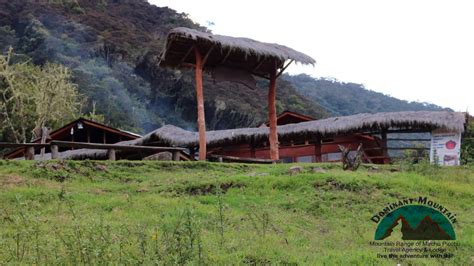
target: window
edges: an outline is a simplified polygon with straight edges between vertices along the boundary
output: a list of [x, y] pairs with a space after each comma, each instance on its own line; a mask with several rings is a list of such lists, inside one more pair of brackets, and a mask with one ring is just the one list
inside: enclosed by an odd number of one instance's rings
[[297, 162], [304, 163], [309, 163], [313, 162], [313, 156], [300, 156], [298, 157], [297, 158]]

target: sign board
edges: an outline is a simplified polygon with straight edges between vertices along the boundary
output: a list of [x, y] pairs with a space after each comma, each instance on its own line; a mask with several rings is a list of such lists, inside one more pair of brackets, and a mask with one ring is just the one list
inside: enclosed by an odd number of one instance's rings
[[430, 160], [431, 163], [438, 163], [439, 165], [452, 166], [460, 164], [461, 133], [445, 132], [439, 132], [433, 131], [431, 135]]

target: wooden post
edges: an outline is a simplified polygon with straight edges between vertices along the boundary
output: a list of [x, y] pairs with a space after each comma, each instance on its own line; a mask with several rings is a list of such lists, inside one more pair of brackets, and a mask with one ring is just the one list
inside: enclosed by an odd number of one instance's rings
[[203, 94], [202, 73], [203, 65], [202, 56], [200, 52], [196, 46], [195, 48], [195, 54], [196, 60], [195, 73], [196, 87], [198, 116], [197, 120], [199, 133], [199, 160], [206, 160], [206, 133], [205, 120], [204, 105]]
[[173, 151], [173, 161], [180, 161], [180, 152], [178, 151]]
[[59, 150], [57, 145], [51, 145], [51, 159], [58, 159], [59, 157]]
[[388, 157], [387, 140], [387, 133], [386, 129], [383, 129], [381, 133], [382, 145], [382, 154], [384, 158], [383, 160], [384, 164], [386, 164], [390, 163], [390, 161]]
[[30, 146], [26, 148], [25, 159], [28, 160], [34, 160], [35, 158], [35, 148], [32, 146]]
[[195, 158], [195, 148], [193, 147], [189, 149], [190, 155], [190, 156], [192, 159], [193, 161]]
[[[44, 144], [46, 143], [46, 141], [48, 134], [48, 129], [46, 127], [42, 127], [41, 130], [41, 142], [39, 143]], [[44, 158], [45, 151], [45, 147], [42, 147], [40, 151], [41, 156], [41, 160], [45, 159]]]
[[270, 150], [270, 158], [275, 161], [279, 160], [279, 151], [278, 142], [277, 127], [276, 104], [276, 68], [270, 73], [270, 82], [268, 96], [268, 108], [269, 124], [270, 130], [269, 134]]
[[256, 158], [256, 148], [254, 143], [253, 142], [250, 144], [251, 158]]
[[87, 143], [90, 143], [91, 141], [90, 133], [90, 129], [88, 125], [86, 128], [87, 136]]
[[322, 162], [322, 152], [321, 139], [318, 137], [315, 142], [315, 162]]
[[114, 149], [108, 149], [107, 154], [109, 160], [114, 161], [116, 160], [116, 153]]

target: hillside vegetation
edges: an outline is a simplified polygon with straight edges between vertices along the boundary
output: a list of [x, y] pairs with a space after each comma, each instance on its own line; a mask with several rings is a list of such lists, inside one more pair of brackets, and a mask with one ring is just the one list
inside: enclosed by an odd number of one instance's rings
[[[80, 92], [87, 100], [83, 113], [90, 112], [95, 101], [97, 112], [104, 115], [107, 123], [113, 126], [145, 133], [155, 129], [164, 124], [172, 124], [195, 130], [196, 109], [193, 71], [173, 71], [159, 68], [157, 64], [168, 32], [172, 28], [182, 26], [203, 30], [207, 30], [193, 22], [186, 16], [171, 9], [158, 7], [141, 0], [105, 0], [97, 1], [81, 0], [79, 1], [0, 1], [0, 51], [6, 51], [11, 45], [17, 53], [25, 55], [35, 63], [42, 65], [49, 61], [62, 64], [72, 69], [72, 79], [78, 86]], [[267, 82], [259, 81], [257, 90], [252, 90], [242, 85], [227, 82], [215, 83], [209, 76], [205, 76], [204, 87], [207, 128], [212, 129], [232, 128], [253, 125], [266, 120]], [[287, 81], [280, 80], [278, 84], [278, 111], [290, 109], [317, 117], [324, 117], [328, 114], [323, 108], [299, 95]]]
[[[141, 0], [122, 0], [32, 1], [21, 0], [17, 1], [0, 1], [0, 52], [6, 52], [10, 46], [25, 60], [31, 60], [34, 64], [43, 65], [49, 62], [61, 64], [71, 69], [72, 82], [76, 84], [85, 104], [81, 114], [89, 114], [94, 108], [98, 115], [104, 115], [106, 124], [140, 133], [146, 133], [165, 124], [172, 124], [191, 130], [196, 130], [196, 105], [193, 72], [164, 70], [158, 67], [157, 63], [164, 44], [167, 32], [174, 27], [182, 26], [206, 31], [207, 29], [195, 23], [186, 15], [165, 7], [158, 7]], [[435, 106], [424, 106], [420, 104], [399, 105], [400, 101], [383, 95], [375, 96], [362, 88], [355, 88], [349, 84], [339, 84], [342, 90], [335, 88], [335, 84], [322, 81], [301, 82], [296, 77], [279, 79], [277, 86], [277, 111], [289, 110], [320, 118], [332, 115], [342, 115], [355, 113], [400, 110], [427, 110], [440, 109]], [[267, 120], [267, 82], [259, 79], [257, 91], [235, 83], [216, 83], [207, 75], [204, 80], [204, 87], [207, 129], [218, 129], [255, 126]], [[372, 98], [363, 102], [359, 99]]]
[[[287, 171], [291, 165], [254, 165], [214, 163], [130, 162], [59, 161], [39, 162], [0, 161], [0, 264], [72, 265], [79, 264], [218, 264], [353, 265], [419, 265], [472, 264], [474, 245], [474, 185], [474, 169], [470, 167], [441, 168], [422, 164], [415, 166], [401, 167], [402, 171], [390, 171], [401, 166], [390, 166], [369, 170], [365, 167], [356, 172], [341, 172], [339, 164], [303, 164], [303, 173], [290, 176]], [[376, 258], [377, 249], [368, 244], [374, 237], [376, 225], [369, 219], [386, 204], [406, 197], [425, 196], [446, 206], [458, 216], [454, 226], [459, 247], [452, 251], [455, 256], [451, 259], [402, 260], [381, 260]], [[323, 167], [326, 171], [311, 172], [313, 166]]]
[[333, 116], [340, 116], [361, 113], [393, 112], [402, 111], [418, 111], [427, 110], [434, 111], [449, 110], [451, 109], [441, 107], [434, 104], [418, 102], [410, 102], [402, 100], [377, 92], [365, 89], [362, 84], [342, 82], [332, 79], [322, 78], [316, 79], [304, 74], [294, 76], [286, 75], [282, 76], [288, 81], [293, 84], [299, 93], [311, 100], [318, 103], [326, 109]]

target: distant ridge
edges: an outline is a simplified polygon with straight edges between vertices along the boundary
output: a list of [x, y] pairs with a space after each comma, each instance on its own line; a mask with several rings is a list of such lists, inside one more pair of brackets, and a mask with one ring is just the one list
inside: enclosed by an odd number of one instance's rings
[[334, 79], [322, 78], [317, 79], [305, 74], [297, 75], [283, 75], [283, 78], [290, 82], [300, 94], [321, 105], [334, 116], [348, 115], [360, 113], [394, 112], [403, 111], [442, 111], [440, 110], [452, 111], [451, 109], [442, 107], [434, 104], [418, 102], [410, 102], [398, 99], [381, 93], [368, 90], [361, 84], [340, 82]]

